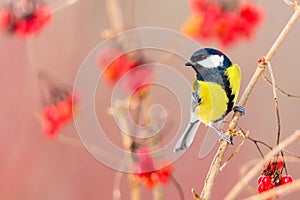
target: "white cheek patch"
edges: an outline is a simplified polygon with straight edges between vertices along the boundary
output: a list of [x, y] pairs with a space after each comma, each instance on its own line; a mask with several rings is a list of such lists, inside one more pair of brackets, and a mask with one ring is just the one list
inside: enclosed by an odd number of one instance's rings
[[217, 55], [210, 55], [210, 56], [203, 60], [196, 62], [200, 65], [207, 68], [215, 68], [219, 66], [222, 66], [224, 61], [224, 57], [222, 54], [221, 56]]

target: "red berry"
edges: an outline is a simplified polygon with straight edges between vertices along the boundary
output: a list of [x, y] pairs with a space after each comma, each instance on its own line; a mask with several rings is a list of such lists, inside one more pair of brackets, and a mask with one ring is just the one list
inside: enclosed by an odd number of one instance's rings
[[264, 176], [261, 180], [261, 184], [263, 184], [264, 186], [268, 186], [273, 183], [272, 182], [272, 181], [270, 177], [268, 176]]
[[282, 176], [280, 184], [282, 184], [291, 183], [293, 180], [292, 176], [288, 175], [284, 175], [286, 176]]
[[262, 180], [265, 176], [266, 175], [263, 175], [259, 176], [259, 177], [257, 181], [258, 184], [260, 184]]
[[277, 169], [280, 170], [283, 168], [284, 162], [283, 161], [279, 159], [277, 163]]
[[264, 187], [264, 185], [260, 183], [258, 186], [258, 193], [262, 193], [262, 192], [266, 191], [266, 187]]

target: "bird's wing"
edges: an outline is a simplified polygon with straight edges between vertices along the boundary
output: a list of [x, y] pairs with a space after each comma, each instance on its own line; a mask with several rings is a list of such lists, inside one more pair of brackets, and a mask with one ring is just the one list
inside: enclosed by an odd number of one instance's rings
[[196, 115], [194, 111], [195, 111], [195, 108], [200, 100], [198, 95], [194, 95], [197, 94], [198, 94], [199, 86], [196, 89], [196, 93], [194, 93], [192, 94], [191, 103], [191, 107], [190, 112], [191, 114], [189, 122], [186, 128], [182, 134], [176, 145], [174, 149], [174, 152], [185, 150], [190, 146], [193, 141], [197, 131], [200, 124], [200, 121]]
[[194, 113], [192, 113], [188, 124], [185, 130], [178, 141], [174, 149], [174, 152], [176, 152], [180, 151], [185, 150], [191, 145], [193, 141], [197, 131], [200, 124], [200, 120], [196, 117]]

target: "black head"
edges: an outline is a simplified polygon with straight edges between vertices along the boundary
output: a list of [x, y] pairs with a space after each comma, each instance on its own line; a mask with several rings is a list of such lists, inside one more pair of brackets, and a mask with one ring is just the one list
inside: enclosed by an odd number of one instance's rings
[[198, 50], [193, 53], [190, 59], [185, 65], [187, 66], [191, 66], [197, 71], [198, 68], [205, 68], [210, 69], [217, 68], [221, 68], [225, 69], [231, 66], [232, 64], [228, 57], [225, 54], [218, 50], [210, 48], [205, 48]]

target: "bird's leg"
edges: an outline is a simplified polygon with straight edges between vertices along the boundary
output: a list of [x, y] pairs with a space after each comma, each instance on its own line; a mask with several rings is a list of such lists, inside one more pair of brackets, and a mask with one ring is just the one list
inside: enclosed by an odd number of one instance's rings
[[213, 125], [210, 125], [210, 127], [214, 129], [219, 136], [219, 139], [220, 141], [223, 140], [230, 144], [231, 145], [233, 145], [233, 142], [232, 137], [228, 136], [227, 136]]
[[201, 99], [199, 95], [200, 85], [198, 82], [196, 88], [194, 92], [192, 92], [192, 98], [193, 96], [192, 103], [192, 109], [194, 113], [196, 107], [197, 106], [201, 103]]
[[245, 116], [246, 112], [244, 107], [239, 105], [235, 105], [232, 110], [235, 112], [240, 112], [242, 116]]

